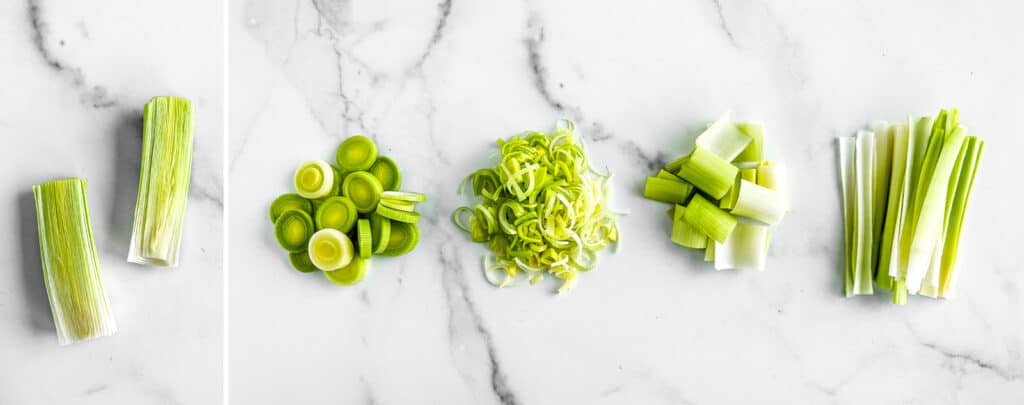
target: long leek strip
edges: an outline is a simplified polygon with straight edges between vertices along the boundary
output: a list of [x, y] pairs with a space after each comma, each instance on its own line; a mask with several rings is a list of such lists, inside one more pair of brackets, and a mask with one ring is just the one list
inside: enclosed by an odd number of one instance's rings
[[871, 267], [873, 272], [872, 279], [874, 279], [878, 268], [880, 245], [883, 239], [882, 235], [884, 226], [884, 221], [888, 204], [889, 181], [892, 164], [892, 153], [893, 145], [891, 127], [886, 121], [880, 121], [871, 126], [875, 136], [875, 155], [873, 171], [872, 210], [872, 242], [872, 258]]
[[696, 140], [696, 146], [706, 150], [718, 156], [727, 162], [731, 162], [744, 151], [752, 141], [752, 138], [739, 130], [729, 119], [728, 112], [711, 124]]
[[735, 227], [737, 222], [734, 217], [706, 199], [698, 193], [691, 200], [684, 212], [684, 220], [696, 229], [700, 231], [715, 241], [720, 242], [724, 242]]
[[985, 141], [970, 136], [967, 145], [967, 150], [961, 170], [958, 176], [957, 187], [953, 200], [949, 226], [945, 235], [946, 239], [942, 256], [939, 292], [939, 296], [949, 298], [954, 295], [956, 282], [956, 263], [959, 241], [962, 227], [975, 176], [981, 159]]
[[674, 211], [672, 232], [671, 237], [671, 241], [681, 246], [696, 249], [702, 249], [706, 247], [708, 238], [706, 235], [693, 227], [684, 219], [685, 207], [677, 204]]
[[881, 288], [892, 289], [893, 277], [890, 273], [890, 269], [898, 265], [894, 260], [894, 253], [898, 253], [898, 248], [894, 243], [899, 240], [899, 231], [903, 215], [902, 205], [905, 197], [903, 184], [907, 174], [909, 129], [906, 124], [897, 124], [892, 127], [891, 137], [892, 143], [890, 176], [887, 182], [889, 189], [887, 197], [887, 202], [879, 251], [878, 266], [875, 281]]
[[763, 125], [761, 123], [747, 122], [736, 124], [736, 128], [744, 134], [750, 137], [752, 141], [746, 147], [733, 161], [741, 164], [746, 163], [751, 163], [755, 164], [764, 161], [764, 153], [763, 149], [764, 135]]
[[856, 262], [856, 243], [857, 199], [855, 158], [856, 150], [856, 140], [852, 137], [841, 137], [837, 139], [840, 177], [843, 204], [845, 253], [844, 280], [844, 292], [847, 297], [852, 297], [854, 293], [854, 281]]
[[718, 199], [722, 198], [734, 185], [739, 169], [728, 161], [701, 147], [697, 146], [687, 160], [683, 162], [678, 172], [679, 176], [697, 188], [703, 191], [713, 198]]
[[[914, 183], [910, 186], [913, 188], [911, 204], [909, 208], [908, 223], [903, 235], [904, 243], [901, 247], [903, 260], [909, 260], [912, 241], [917, 230], [917, 225], [920, 220], [920, 214], [927, 190], [930, 185], [934, 170], [946, 138], [945, 128], [948, 115], [947, 110], [942, 110], [931, 126], [927, 130], [929, 134], [927, 139], [924, 143], [924, 154], [916, 161]], [[905, 272], [909, 267], [909, 263], [903, 261], [902, 266]], [[919, 143], [916, 148], [923, 147]]]
[[42, 269], [59, 343], [64, 345], [80, 340], [112, 335], [117, 329], [102, 282], [92, 231], [86, 195], [86, 183], [83, 179], [73, 178], [42, 183], [33, 187], [37, 218]]
[[193, 119], [191, 103], [187, 100], [174, 97], [155, 97], [146, 104], [144, 111], [142, 154], [138, 192], [128, 262], [173, 267], [177, 266], [180, 241], [188, 193], [193, 145]]
[[890, 265], [890, 275], [896, 280], [906, 281], [906, 267], [909, 244], [912, 238], [914, 225], [916, 224], [915, 201], [916, 184], [919, 179], [921, 166], [931, 134], [931, 128], [934, 122], [931, 117], [925, 117], [915, 120], [911, 116], [908, 120], [911, 126], [908, 130], [909, 137], [908, 139], [907, 164], [903, 188], [903, 195], [901, 207], [901, 219], [897, 233], [900, 237], [894, 240], [894, 248], [893, 258]]
[[874, 260], [873, 243], [873, 191], [874, 151], [875, 145], [873, 132], [867, 131], [859, 131], [856, 136], [857, 144], [855, 159], [857, 195], [857, 216], [856, 220], [857, 250], [854, 284], [854, 293], [860, 295], [869, 295], [873, 293]]
[[771, 225], [775, 225], [780, 222], [788, 209], [786, 201], [779, 192], [765, 187], [760, 186], [755, 183], [745, 180], [741, 180], [735, 203], [730, 213], [734, 215], [756, 220]]
[[764, 271], [769, 241], [768, 227], [764, 225], [742, 223], [738, 223], [725, 242], [715, 244], [715, 270], [736, 269], [741, 270]]
[[927, 271], [922, 281], [918, 294], [937, 299], [939, 292], [941, 265], [942, 257], [955, 196], [966, 153], [970, 147], [968, 143], [973, 137], [965, 136], [964, 142], [959, 150], [949, 178], [942, 210], [942, 220], [939, 233], [933, 249]]
[[662, 202], [684, 204], [693, 193], [694, 187], [688, 183], [680, 179], [672, 180], [659, 177], [649, 177], [645, 184], [643, 195], [646, 198]]
[[[908, 256], [906, 281], [909, 293], [915, 293], [919, 290], [921, 282], [928, 268], [935, 245], [939, 237], [943, 220], [943, 211], [947, 189], [952, 169], [964, 140], [966, 129], [958, 126], [942, 143], [940, 151], [935, 161], [928, 185], [920, 196], [921, 200], [920, 209], [917, 213], [918, 219], [913, 235]], [[922, 174], [922, 180], [926, 177]]]

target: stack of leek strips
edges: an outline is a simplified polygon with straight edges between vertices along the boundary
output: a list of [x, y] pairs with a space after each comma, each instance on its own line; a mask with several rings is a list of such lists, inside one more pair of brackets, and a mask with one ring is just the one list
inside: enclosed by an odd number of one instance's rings
[[838, 142], [840, 178], [843, 198], [845, 252], [844, 289], [846, 296], [873, 294], [875, 286], [892, 290], [894, 304], [905, 304], [908, 293], [949, 299], [955, 293], [958, 244], [968, 201], [985, 142], [967, 134], [966, 128], [960, 125], [958, 110], [941, 110], [937, 117], [909, 118], [904, 122], [891, 124], [879, 122], [851, 137], [839, 137]]
[[764, 270], [770, 238], [769, 226], [780, 223], [788, 209], [783, 167], [776, 162], [764, 159], [763, 145], [764, 135], [763, 126], [755, 123], [732, 123], [727, 114], [710, 125], [696, 140], [696, 145], [691, 153], [670, 163], [646, 181], [643, 194], [648, 199], [673, 204], [671, 241], [683, 247], [705, 250], [704, 259], [713, 262], [716, 270], [731, 269]]
[[152, 99], [145, 105], [144, 114], [141, 169], [128, 262], [173, 267], [177, 266], [189, 186], [193, 144], [193, 127], [192, 104], [187, 100], [175, 97], [160, 96]]
[[[597, 253], [609, 244], [618, 240], [617, 213], [608, 208], [608, 174], [599, 173], [591, 168], [587, 154], [575, 133], [575, 126], [571, 121], [561, 120], [552, 133], [527, 132], [497, 141], [500, 152], [500, 161], [494, 168], [482, 168], [468, 176], [463, 185], [471, 182], [473, 194], [480, 200], [473, 207], [463, 206], [453, 211], [452, 218], [454, 224], [467, 233], [474, 242], [486, 243], [491, 253], [483, 257], [484, 277], [495, 286], [503, 287], [527, 280], [532, 284], [539, 282], [547, 273], [562, 281], [558, 293], [564, 293], [574, 286], [579, 274], [597, 266]], [[677, 198], [682, 192], [669, 190], [664, 198]]]
[[98, 257], [94, 243], [86, 197], [86, 183], [83, 179], [72, 178], [47, 182], [33, 187], [39, 234], [39, 242], [43, 275], [60, 344], [65, 345], [80, 340], [112, 335], [117, 329], [101, 279]]
[[336, 166], [322, 160], [312, 160], [302, 163], [293, 175], [294, 193], [284, 194], [276, 198], [270, 206], [270, 218], [274, 226], [275, 239], [288, 253], [292, 267], [303, 273], [321, 273], [330, 281], [339, 285], [352, 285], [361, 281], [368, 272], [371, 255], [399, 256], [411, 252], [419, 242], [417, 203], [427, 200], [424, 194], [398, 191], [402, 178], [398, 167], [392, 159], [378, 155], [377, 145], [366, 136], [352, 136], [343, 141], [336, 151]]

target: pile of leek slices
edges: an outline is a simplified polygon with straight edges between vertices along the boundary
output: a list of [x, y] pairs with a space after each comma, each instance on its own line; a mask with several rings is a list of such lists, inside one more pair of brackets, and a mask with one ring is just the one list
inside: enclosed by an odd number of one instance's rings
[[456, 226], [468, 233], [474, 242], [486, 243], [491, 253], [483, 256], [484, 277], [495, 286], [506, 287], [523, 280], [536, 284], [548, 274], [562, 281], [558, 293], [566, 292], [575, 285], [579, 273], [593, 269], [597, 263], [597, 253], [619, 237], [616, 219], [621, 214], [610, 210], [608, 203], [610, 174], [603, 174], [593, 170], [581, 142], [575, 135], [575, 123], [562, 119], [551, 133], [527, 132], [496, 141], [501, 153], [497, 166], [480, 169], [468, 176], [459, 190], [470, 184], [479, 202], [472, 207], [462, 206], [453, 212], [452, 219]]
[[843, 199], [845, 250], [844, 288], [846, 296], [874, 294], [873, 283], [881, 288], [892, 290], [894, 304], [905, 304], [908, 294], [947, 298], [953, 297], [956, 281], [956, 259], [966, 208], [985, 142], [967, 134], [967, 129], [959, 124], [959, 112], [954, 110], [941, 110], [937, 117], [909, 118], [904, 122], [893, 123], [879, 122], [853, 136], [838, 138], [839, 165]]
[[426, 199], [424, 194], [398, 191], [401, 184], [401, 174], [395, 162], [385, 156], [379, 156], [377, 145], [366, 136], [352, 136], [343, 141], [337, 149], [336, 166], [322, 160], [311, 160], [300, 165], [294, 176], [295, 193], [284, 194], [274, 200], [270, 208], [270, 218], [273, 223], [276, 241], [289, 253], [290, 264], [297, 270], [305, 273], [320, 272], [336, 285], [354, 285], [364, 278], [369, 268], [369, 260], [373, 254], [388, 256], [400, 256], [412, 251], [419, 241], [417, 224], [421, 216], [415, 211], [416, 204]]
[[697, 137], [695, 147], [691, 153], [670, 163], [646, 181], [643, 194], [646, 198], [672, 204], [669, 214], [672, 219], [671, 239], [675, 244], [692, 249], [705, 249], [704, 261], [714, 262], [715, 270], [734, 269], [762, 271], [765, 267], [770, 237], [769, 226], [779, 224], [788, 209], [783, 167], [776, 162], [764, 159], [763, 146], [764, 131], [762, 125], [755, 123], [732, 123], [727, 114], [711, 124]]

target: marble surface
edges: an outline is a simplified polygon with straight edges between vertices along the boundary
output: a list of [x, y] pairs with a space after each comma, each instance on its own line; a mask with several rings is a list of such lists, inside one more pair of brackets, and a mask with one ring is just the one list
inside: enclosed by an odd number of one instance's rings
[[[0, 196], [0, 311], [0, 404], [220, 404], [223, 390], [223, 154], [224, 148], [223, 7], [215, 2], [195, 0], [161, 3], [128, 1], [81, 2], [76, 1], [0, 1]], [[72, 175], [87, 178], [92, 225], [104, 282], [119, 328], [115, 336], [59, 347], [42, 279], [31, 185]], [[138, 183], [142, 106], [151, 96], [169, 94], [191, 98], [196, 108], [194, 159], [180, 265], [176, 270], [127, 264], [126, 260]]]
[[[230, 173], [229, 390], [232, 404], [437, 403], [465, 404], [660, 403], [1021, 403], [1024, 398], [1024, 311], [1022, 306], [1021, 193], [1011, 188], [1022, 141], [1018, 122], [1024, 107], [1022, 4], [1010, 1], [862, 2], [650, 1], [417, 1], [323, 0], [273, 1], [239, 0], [230, 2]], [[842, 298], [840, 209], [834, 137], [853, 133], [873, 120], [934, 113], [946, 105], [961, 108], [963, 122], [988, 141], [961, 247], [962, 281], [957, 300], [912, 299], [906, 307], [890, 306], [888, 296]], [[595, 161], [615, 172], [613, 205], [633, 211], [620, 222], [624, 243], [616, 255], [604, 255], [600, 268], [584, 275], [571, 295], [553, 296], [554, 283], [496, 291], [482, 278], [479, 258], [485, 250], [452, 227], [447, 215], [465, 201], [454, 193], [464, 175], [484, 164], [496, 138], [529, 129], [549, 129], [560, 116], [577, 120]], [[288, 190], [290, 173], [305, 158], [328, 158], [345, 134], [369, 133], [404, 170], [404, 188], [428, 193], [421, 245], [403, 259], [375, 259], [367, 280], [351, 288], [336, 287], [320, 277], [295, 273], [275, 244], [266, 211], [273, 197]], [[737, 119], [763, 121], [768, 128], [768, 155], [789, 165], [795, 205], [775, 231], [767, 272], [717, 272], [669, 242], [665, 207], [639, 197], [643, 177], [684, 150], [697, 128], [729, 109]]]

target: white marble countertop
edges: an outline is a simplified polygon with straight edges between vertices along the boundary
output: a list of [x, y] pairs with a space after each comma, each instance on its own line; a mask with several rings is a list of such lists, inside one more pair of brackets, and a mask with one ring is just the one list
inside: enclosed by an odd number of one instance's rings
[[[223, 13], [220, 4], [198, 0], [164, 3], [128, 1], [79, 2], [41, 1], [0, 2], [0, 156], [0, 225], [0, 311], [0, 405], [71, 404], [220, 404], [223, 390], [223, 163]], [[72, 176], [86, 178], [92, 222], [104, 283], [119, 329], [115, 336], [59, 347], [42, 278], [31, 186], [49, 180]], [[180, 265], [176, 270], [126, 264], [139, 173], [142, 107], [151, 96], [176, 94], [193, 100], [196, 110], [194, 159]]]
[[[1021, 3], [948, 1], [930, 6], [879, 1], [777, 2], [543, 1], [480, 2], [268, 1], [233, 1], [228, 15], [231, 40], [230, 253], [230, 393], [233, 404], [576, 403], [1020, 403], [1024, 395], [1024, 317], [1022, 300], [1020, 192], [1011, 189], [1022, 140], [1018, 123], [1024, 104]], [[961, 247], [961, 297], [947, 302], [914, 297], [906, 307], [891, 306], [888, 296], [842, 298], [840, 208], [834, 140], [875, 120], [936, 113], [940, 107], [959, 107], [963, 122], [988, 142]], [[590, 147], [593, 160], [616, 173], [614, 205], [633, 211], [620, 222], [624, 243], [616, 255], [604, 255], [600, 269], [584, 274], [570, 295], [553, 296], [554, 283], [496, 291], [482, 278], [479, 258], [486, 250], [457, 231], [447, 215], [465, 201], [454, 193], [459, 182], [492, 152], [494, 139], [529, 129], [548, 130], [559, 117], [576, 119]], [[377, 260], [365, 282], [347, 289], [292, 270], [274, 241], [266, 210], [273, 197], [288, 190], [290, 173], [302, 159], [328, 157], [345, 134], [371, 134], [404, 171], [403, 188], [429, 193], [420, 245], [409, 257]], [[661, 163], [681, 154], [693, 131], [729, 109], [737, 119], [764, 121], [769, 132], [769, 156], [789, 164], [794, 208], [775, 231], [767, 272], [718, 272], [670, 243], [664, 206], [640, 198], [641, 183]]]

